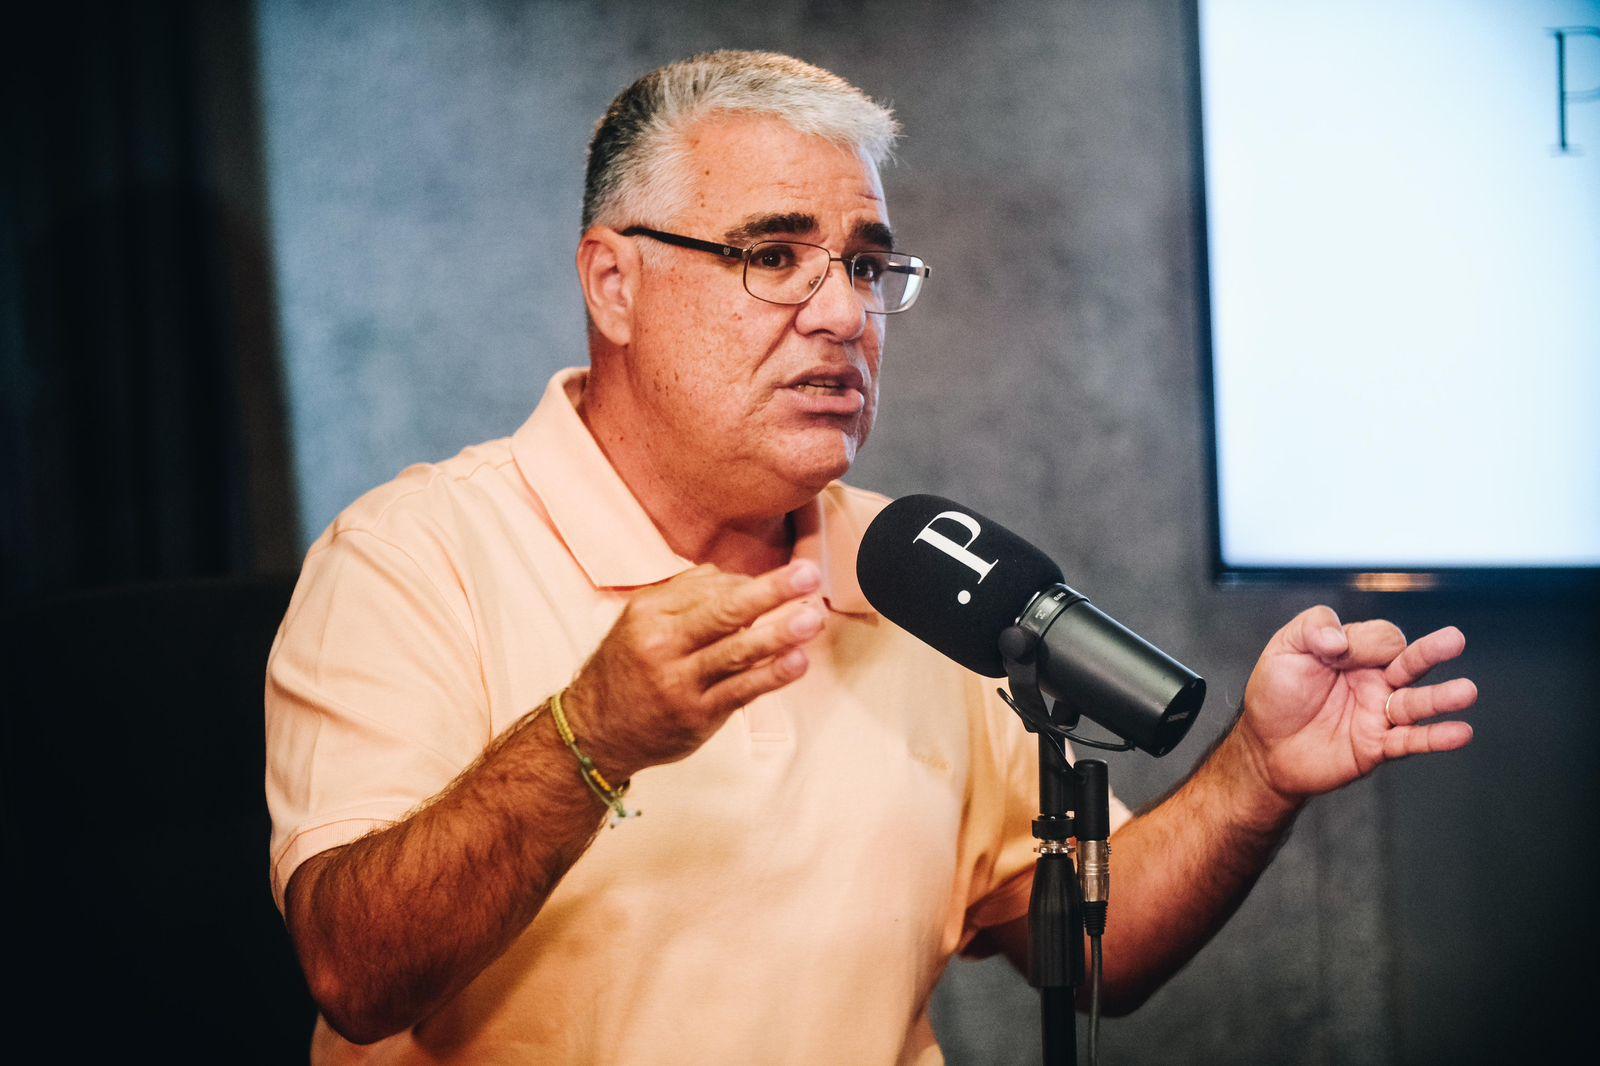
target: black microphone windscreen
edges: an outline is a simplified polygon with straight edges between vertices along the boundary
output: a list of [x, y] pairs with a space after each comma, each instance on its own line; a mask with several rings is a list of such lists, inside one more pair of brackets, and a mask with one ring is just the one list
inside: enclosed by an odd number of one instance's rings
[[936, 495], [910, 495], [891, 502], [869, 525], [858, 552], [857, 574], [861, 589], [875, 609], [891, 621], [973, 671], [995, 678], [1006, 676], [998, 645], [1000, 633], [1013, 624], [1036, 593], [1064, 579], [1059, 567], [1031, 544], [979, 513]]

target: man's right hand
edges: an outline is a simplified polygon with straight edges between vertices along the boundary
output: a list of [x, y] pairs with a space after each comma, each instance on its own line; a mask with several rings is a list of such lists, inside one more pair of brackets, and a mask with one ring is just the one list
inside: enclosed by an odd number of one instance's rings
[[623, 781], [640, 769], [681, 759], [700, 747], [737, 708], [802, 676], [808, 661], [802, 646], [822, 630], [824, 613], [820, 605], [803, 604], [753, 623], [782, 605], [816, 592], [821, 576], [813, 562], [797, 561], [756, 577], [726, 573], [707, 563], [637, 593], [563, 696], [563, 707], [585, 752], [611, 782]]

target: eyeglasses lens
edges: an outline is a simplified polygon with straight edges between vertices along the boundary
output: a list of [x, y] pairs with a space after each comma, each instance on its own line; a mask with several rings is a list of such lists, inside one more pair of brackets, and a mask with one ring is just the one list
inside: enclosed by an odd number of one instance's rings
[[[799, 304], [809, 299], [825, 280], [832, 261], [827, 249], [815, 245], [791, 242], [763, 242], [752, 249], [745, 264], [745, 285], [750, 294], [762, 300], [780, 304]], [[845, 262], [852, 285], [868, 312], [893, 313], [909, 306], [916, 296], [922, 280], [920, 258], [899, 253], [865, 252], [848, 258]]]

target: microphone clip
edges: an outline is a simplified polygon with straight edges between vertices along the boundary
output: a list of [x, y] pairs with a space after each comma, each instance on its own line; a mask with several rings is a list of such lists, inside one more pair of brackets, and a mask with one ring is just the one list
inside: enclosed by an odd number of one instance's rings
[[1071, 742], [1082, 746], [1115, 752], [1132, 750], [1134, 744], [1120, 738], [1114, 743], [1083, 736], [1072, 731], [1081, 718], [1079, 712], [1068, 704], [1044, 694], [1039, 682], [1037, 653], [1041, 637], [1029, 624], [1030, 617], [1025, 613], [1019, 624], [1008, 627], [1000, 634], [999, 647], [1011, 691], [997, 690], [1000, 696], [1023, 721], [1025, 728], [1051, 741], [1051, 750], [1059, 754], [1063, 768], [1071, 765], [1066, 753], [1066, 742]]

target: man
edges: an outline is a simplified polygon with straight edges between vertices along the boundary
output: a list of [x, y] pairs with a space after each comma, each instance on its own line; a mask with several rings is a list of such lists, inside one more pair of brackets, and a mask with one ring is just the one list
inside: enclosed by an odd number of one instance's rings
[[[649, 74], [615, 101], [592, 142], [578, 270], [591, 323], [589, 371], [561, 373], [518, 434], [409, 471], [351, 506], [313, 547], [269, 664], [267, 703], [274, 887], [322, 1015], [312, 1049], [320, 1061], [940, 1062], [926, 1012], [931, 990], [953, 952], [997, 950], [1024, 959], [1037, 748], [983, 681], [877, 618], [853, 581], [855, 544], [883, 499], [839, 485], [874, 421], [886, 315], [905, 309], [924, 273], [919, 259], [895, 252], [877, 169], [895, 133], [890, 115], [840, 79], [785, 56], [716, 52]], [[1262, 653], [1237, 727], [1174, 796], [1138, 818], [1116, 809], [1117, 896], [1105, 941], [1107, 1002], [1128, 1011], [1197, 950], [1243, 898], [1307, 797], [1342, 786], [1392, 757], [1465, 745], [1465, 723], [1411, 724], [1473, 702], [1471, 682], [1409, 687], [1463, 645], [1453, 629], [1407, 644], [1387, 622], [1341, 625], [1326, 607], [1291, 620]], [[605, 815], [637, 815], [596, 836]]]

